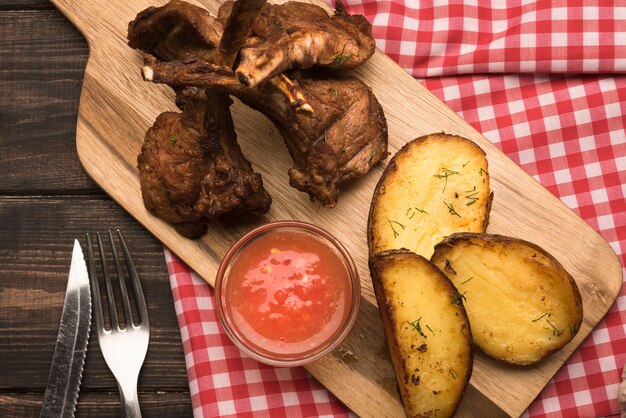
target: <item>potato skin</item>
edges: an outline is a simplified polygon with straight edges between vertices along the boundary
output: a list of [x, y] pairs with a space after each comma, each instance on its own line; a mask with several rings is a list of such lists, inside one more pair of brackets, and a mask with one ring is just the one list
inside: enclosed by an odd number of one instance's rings
[[[470, 325], [462, 303], [452, 282], [435, 266], [423, 257], [406, 250], [389, 250], [370, 257], [370, 271], [389, 350], [406, 414], [410, 417], [440, 417], [453, 416], [459, 405], [470, 379], [473, 365], [473, 349]], [[426, 289], [435, 286], [435, 291], [445, 304], [445, 324], [461, 331], [449, 337], [447, 332], [443, 334], [444, 341], [453, 340], [453, 344], [445, 343], [445, 347], [437, 346], [436, 336], [434, 332], [430, 340], [426, 337], [422, 340], [414, 330], [407, 331], [424, 344], [415, 341], [415, 347], [406, 337], [406, 326], [398, 322], [398, 318], [407, 316], [414, 319], [421, 315], [421, 310], [429, 311], [432, 298], [424, 297], [412, 292], [394, 296], [394, 291], [400, 291], [404, 288], [400, 283], [395, 290], [396, 280], [391, 283], [383, 277], [393, 269], [408, 267], [418, 268], [415, 280], [409, 287], [422, 287]], [[421, 359], [411, 359], [411, 355], [422, 356], [433, 361], [420, 370], [415, 367]], [[420, 310], [416, 312], [406, 312], [411, 306], [415, 298], [420, 299]], [[431, 378], [420, 381], [420, 377], [424, 375], [428, 376], [428, 370], [438, 369], [439, 373], [431, 373]], [[448, 375], [451, 371], [458, 372], [458, 375]]]
[[[582, 323], [583, 311], [581, 295], [574, 279], [553, 256], [536, 244], [520, 239], [501, 235], [472, 233], [455, 233], [436, 245], [431, 261], [441, 269], [455, 284], [460, 292], [468, 293], [465, 304], [474, 332], [474, 342], [487, 354], [499, 360], [516, 365], [529, 365], [537, 363], [559, 350], [574, 338]], [[492, 294], [489, 287], [482, 287], [482, 293], [475, 287], [478, 281], [489, 281], [491, 277], [498, 277], [497, 283], [502, 284], [502, 276], [513, 278]], [[506, 260], [507, 274], [489, 271], [493, 258]], [[481, 249], [481, 269], [465, 267], [466, 262], [472, 265], [469, 253]], [[502, 302], [503, 308], [495, 313], [496, 300], [506, 300], [506, 292], [510, 289], [514, 295], [508, 303]], [[552, 317], [552, 310], [559, 310], [560, 318]], [[534, 335], [548, 333], [545, 337], [532, 340]], [[502, 336], [501, 330], [507, 329], [508, 340]], [[545, 292], [539, 299], [534, 297], [538, 291]], [[487, 321], [482, 320], [488, 316], [496, 319]], [[525, 289], [536, 289], [527, 295]], [[533, 274], [523, 277], [530, 269]], [[543, 326], [543, 330], [537, 331], [539, 325]], [[472, 279], [467, 277], [471, 271]]]
[[[484, 151], [471, 140], [458, 136], [441, 133], [422, 136], [406, 143], [392, 158], [383, 172], [374, 191], [370, 208], [367, 228], [369, 253], [373, 254], [386, 250], [405, 248], [429, 258], [436, 243], [449, 234], [462, 231], [485, 232], [489, 222], [489, 214], [493, 198], [489, 185], [488, 163]], [[443, 162], [450, 159], [449, 155], [456, 155], [455, 151], [462, 150], [456, 158], [466, 163], [472, 161], [474, 181], [467, 187], [459, 186], [458, 195], [443, 197], [444, 190], [449, 195], [461, 178], [468, 178], [470, 174], [443, 176], [445, 179], [434, 180], [438, 173], [436, 164], [431, 166], [428, 158], [421, 159], [417, 152], [436, 147], [437, 158]], [[424, 190], [408, 190], [398, 199], [391, 200], [386, 194], [393, 188], [404, 191], [403, 184], [398, 185], [396, 177], [399, 170], [407, 170], [408, 167], [422, 164], [433, 169], [417, 178], [411, 178], [410, 174], [400, 178], [409, 181], [428, 183], [429, 180], [438, 182], [436, 193], [431, 194]], [[427, 241], [425, 245], [412, 246], [401, 239], [399, 243], [385, 243], [389, 238], [389, 229], [395, 226], [400, 234], [410, 237], [408, 241], [423, 239]], [[429, 208], [430, 213], [421, 212], [419, 208], [411, 207], [417, 197], [421, 202], [422, 210], [431, 205], [445, 212], [437, 214]], [[456, 209], [465, 216], [451, 216], [443, 205], [451, 203], [456, 196]], [[387, 218], [380, 212], [385, 210], [382, 202], [396, 208], [394, 218]], [[481, 198], [473, 202], [462, 194]], [[451, 168], [461, 171], [462, 165], [457, 161], [456, 166]], [[463, 211], [472, 210], [472, 214], [466, 217]], [[472, 194], [472, 186], [477, 192]], [[416, 221], [423, 225], [412, 224]], [[476, 180], [477, 172], [481, 175]], [[477, 215], [476, 219], [469, 218]], [[443, 186], [443, 192], [439, 187]], [[418, 219], [423, 216], [423, 220]]]

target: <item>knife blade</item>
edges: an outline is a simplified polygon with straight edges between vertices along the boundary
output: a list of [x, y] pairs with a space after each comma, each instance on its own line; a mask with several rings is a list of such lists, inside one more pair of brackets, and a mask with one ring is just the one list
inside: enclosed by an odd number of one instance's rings
[[74, 417], [87, 349], [91, 320], [91, 296], [87, 269], [82, 250], [78, 241], [75, 239], [73, 250], [67, 287], [57, 339], [42, 408], [39, 418], [66, 417]]

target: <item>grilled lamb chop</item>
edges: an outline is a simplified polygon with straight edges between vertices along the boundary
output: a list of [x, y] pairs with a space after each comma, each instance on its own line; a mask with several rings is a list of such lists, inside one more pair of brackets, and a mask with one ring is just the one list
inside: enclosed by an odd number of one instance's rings
[[[338, 184], [365, 173], [387, 155], [387, 127], [382, 109], [369, 88], [358, 79], [317, 79], [308, 75], [294, 82], [281, 73], [282, 69], [316, 64], [351, 68], [365, 61], [375, 51], [370, 24], [361, 16], [349, 16], [339, 2], [335, 16], [331, 17], [320, 7], [291, 2], [281, 6], [262, 5], [263, 0], [240, 0], [236, 3], [227, 3], [221, 7], [215, 28], [223, 33], [219, 41], [207, 35], [208, 17], [199, 18], [202, 9], [174, 0], [161, 8], [143, 12], [129, 26], [129, 44], [157, 56], [163, 63], [146, 54], [145, 78], [168, 83], [178, 92], [177, 97], [184, 99], [185, 86], [217, 89], [226, 94], [234, 95], [272, 119], [282, 133], [295, 165], [289, 172], [290, 184], [329, 207], [335, 206], [338, 196]], [[268, 67], [262, 64], [263, 80], [272, 79], [256, 88], [244, 87], [231, 70], [237, 51], [246, 39], [245, 49], [255, 44], [258, 48], [249, 50], [248, 58], [255, 54], [280, 56], [282, 61], [272, 61], [277, 65], [264, 72]], [[185, 39], [211, 39], [206, 43], [207, 53], [200, 53], [184, 44]], [[251, 28], [239, 24], [254, 21]], [[313, 117], [295, 113], [293, 109], [301, 111]], [[260, 8], [262, 13], [254, 19], [254, 15]], [[312, 96], [309, 105], [303, 98]], [[241, 50], [241, 67], [245, 60]], [[175, 15], [176, 25], [169, 22]], [[277, 44], [270, 48], [270, 40]], [[245, 39], [251, 31], [254, 36]]]
[[[222, 14], [219, 22], [204, 9], [181, 0], [173, 0], [161, 7], [150, 7], [138, 14], [135, 20], [129, 23], [128, 32], [128, 44], [133, 48], [141, 50], [164, 61], [184, 61], [197, 60], [212, 64], [232, 67], [239, 51], [251, 32], [251, 25], [266, 0], [240, 0], [233, 4], [228, 5], [228, 15]], [[291, 105], [296, 112], [310, 115], [311, 109], [303, 95], [291, 86], [289, 81], [283, 74], [270, 80], [276, 85], [289, 97]]]
[[166, 61], [177, 60], [201, 60], [207, 62], [216, 62], [219, 58], [220, 53], [218, 46], [222, 37], [223, 27], [207, 10], [181, 0], [173, 0], [161, 7], [150, 7], [139, 13], [134, 20], [129, 23], [128, 32], [128, 43], [130, 47], [148, 52]]
[[[331, 16], [322, 8], [313, 4], [290, 1], [280, 5], [265, 4], [251, 27], [251, 36], [243, 46], [240, 52], [240, 62], [236, 69], [237, 76], [242, 84], [248, 87], [254, 87], [285, 71], [292, 69], [306, 69], [315, 65], [334, 68], [350, 69], [359, 66], [371, 57], [375, 50], [375, 42], [371, 33], [371, 25], [362, 15], [348, 15], [341, 1], [337, 1], [335, 14]], [[218, 16], [218, 21], [224, 21], [233, 7], [233, 1], [221, 5]]]
[[271, 199], [263, 187], [260, 175], [253, 172], [251, 165], [244, 157], [237, 143], [229, 108], [232, 102], [227, 96], [215, 91], [200, 89], [186, 89], [181, 91], [178, 103], [184, 103], [183, 113], [165, 112], [158, 116], [153, 127], [147, 131], [138, 164], [142, 194], [146, 208], [153, 214], [174, 225], [178, 232], [189, 238], [195, 238], [205, 233], [207, 221], [231, 212], [247, 212], [262, 214], [269, 210]]
[[250, 35], [252, 26], [266, 0], [240, 0], [229, 6], [230, 13], [221, 16], [225, 30], [224, 31], [219, 44], [221, 65], [226, 65], [232, 68], [235, 62], [238, 53], [245, 41]]
[[[365, 62], [375, 52], [375, 42], [372, 36], [370, 23], [361, 15], [348, 15], [341, 1], [337, 1], [335, 14], [331, 16], [321, 7], [311, 4], [290, 1], [281, 5], [263, 4], [264, 0], [228, 1], [220, 7], [217, 19], [213, 18], [206, 10], [180, 0], [173, 0], [161, 7], [151, 7], [138, 14], [137, 18], [129, 24], [129, 46], [148, 52], [166, 61], [200, 60], [209, 63], [220, 64], [223, 57], [230, 66], [239, 50], [240, 61], [236, 70], [239, 80], [248, 87], [254, 87], [287, 70], [300, 68], [305, 69], [315, 65], [333, 68], [352, 69]], [[233, 29], [224, 30], [228, 26]]]
[[143, 70], [146, 80], [178, 86], [212, 87], [237, 97], [245, 103], [264, 114], [276, 125], [284, 139], [294, 162], [294, 168], [289, 170], [290, 185], [309, 194], [312, 199], [319, 199], [326, 207], [335, 207], [339, 193], [338, 184], [366, 173], [379, 162], [387, 156], [387, 126], [383, 111], [372, 91], [361, 81], [352, 77], [338, 79], [316, 78], [311, 75], [294, 76], [295, 80], [313, 108], [314, 116], [305, 116], [292, 112], [288, 101], [278, 88], [269, 83], [252, 89], [240, 85], [233, 74], [223, 67], [219, 67], [200, 62], [171, 62], [167, 63], [150, 61]]
[[[151, 129], [147, 132], [138, 162], [143, 199], [146, 207], [157, 216], [175, 225], [179, 233], [190, 238], [198, 237], [204, 233], [207, 221], [232, 212], [267, 213], [271, 204], [271, 198], [264, 189], [260, 175], [253, 172], [251, 165], [244, 157], [238, 144], [229, 108], [232, 101], [225, 95], [216, 91], [192, 88], [177, 88], [177, 104], [183, 113], [166, 112], [160, 115]], [[226, 25], [226, 29], [203, 9], [178, 0], [174, 0], [162, 7], [145, 9], [129, 24], [128, 45], [147, 51], [165, 60], [181, 60], [198, 59], [210, 62], [226, 63], [232, 59], [232, 51], [240, 48], [238, 36], [243, 31], [236, 26], [244, 17], [253, 18], [249, 5], [260, 8], [259, 0], [246, 1], [237, 10], [246, 14]], [[222, 34], [231, 34], [227, 43]]]

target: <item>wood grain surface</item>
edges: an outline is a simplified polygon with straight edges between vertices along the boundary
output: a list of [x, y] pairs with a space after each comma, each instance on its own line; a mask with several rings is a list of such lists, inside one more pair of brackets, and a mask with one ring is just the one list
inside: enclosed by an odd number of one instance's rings
[[[147, 213], [141, 199], [135, 161], [145, 132], [160, 112], [175, 109], [172, 92], [166, 87], [143, 82], [140, 75], [141, 55], [126, 46], [126, 26], [140, 10], [164, 1], [133, 0], [95, 1], [53, 0], [54, 4], [72, 21], [87, 38], [90, 50], [81, 99], [77, 129], [78, 154], [86, 171], [104, 190], [212, 285], [220, 259], [232, 243], [251, 228], [272, 220], [297, 219], [312, 222], [332, 232], [344, 243], [357, 263], [363, 286], [361, 311], [353, 332], [334, 353], [307, 367], [310, 372], [360, 416], [398, 416], [403, 414], [385, 344], [367, 267], [366, 220], [373, 189], [383, 169], [384, 163], [364, 177], [344, 186], [337, 209], [325, 209], [289, 187], [286, 173], [291, 161], [276, 129], [262, 116], [238, 103], [232, 109], [242, 149], [261, 176], [274, 201], [271, 211], [264, 217], [235, 219], [210, 225], [207, 236], [195, 241], [183, 239], [169, 226]], [[372, 59], [357, 71], [357, 75], [372, 87], [385, 111], [389, 126], [390, 151], [394, 152], [410, 139], [429, 133], [443, 131], [472, 139], [486, 151], [495, 195], [489, 232], [514, 236], [536, 243], [554, 255], [575, 278], [583, 295], [584, 319], [580, 332], [567, 347], [536, 367], [520, 368], [503, 365], [477, 352], [471, 385], [460, 407], [458, 416], [475, 416], [478, 409], [486, 416], [520, 415], [613, 303], [621, 285], [621, 268], [610, 246], [578, 217], [379, 50]], [[220, 4], [219, 0], [206, 0], [198, 3], [215, 13]]]
[[[0, 0], [0, 166], [0, 359], [0, 416], [4, 418], [37, 417], [40, 411], [57, 334], [66, 285], [73, 238], [82, 239], [85, 232], [120, 227], [125, 233], [147, 293], [152, 330], [149, 351], [139, 379], [139, 397], [144, 417], [192, 417], [192, 410], [180, 333], [174, 309], [161, 243], [138, 222], [112, 200], [87, 176], [78, 159], [75, 138], [78, 104], [89, 46], [78, 30], [47, 0]], [[120, 403], [117, 385], [102, 357], [94, 334], [90, 341], [76, 417], [120, 417]]]
[[[176, 416], [191, 416], [191, 409], [185, 363], [161, 244], [108, 197], [56, 196], [52, 197], [22, 197], [4, 198], [0, 200], [0, 262], [3, 266], [0, 296], [0, 315], [1, 319], [0, 350], [3, 361], [0, 383], [1, 394], [9, 397], [0, 401], [0, 415], [4, 417], [38, 416], [47, 380], [63, 305], [73, 238], [83, 239], [85, 231], [104, 231], [104, 228], [120, 228], [124, 233], [143, 284], [152, 324], [149, 350], [139, 379], [139, 398], [143, 408], [145, 399], [162, 400], [164, 405], [176, 401], [170, 408], [179, 412]], [[96, 334], [91, 333], [79, 404], [79, 416], [119, 416], [119, 397], [116, 383], [101, 354]], [[99, 402], [109, 405], [101, 414], [95, 413]], [[97, 396], [89, 395], [110, 392], [108, 397], [96, 402]], [[27, 402], [20, 402], [22, 395], [31, 394]], [[92, 399], [92, 406], [85, 406], [85, 399]], [[186, 399], [186, 404], [182, 408], [181, 399]], [[162, 416], [153, 412], [152, 416]]]
[[[179, 418], [192, 416], [189, 395], [182, 393], [170, 393], [164, 391], [150, 393], [140, 392], [139, 397], [143, 417], [174, 417]], [[76, 417], [103, 418], [120, 417], [119, 405], [119, 393], [112, 391], [98, 393], [81, 391], [80, 400], [76, 412]], [[41, 407], [41, 396], [34, 394], [0, 394], [0, 404], [4, 413], [2, 417], [38, 417]]]

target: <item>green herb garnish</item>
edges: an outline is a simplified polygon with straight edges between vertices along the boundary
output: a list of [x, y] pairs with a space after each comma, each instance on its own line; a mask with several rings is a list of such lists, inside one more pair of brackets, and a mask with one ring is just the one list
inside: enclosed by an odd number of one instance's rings
[[459, 175], [459, 172], [443, 167], [438, 174], [432, 176], [435, 177], [439, 179], [444, 179], [444, 186], [442, 192], [442, 194], [445, 190], [447, 185], [447, 180], [449, 176], [454, 175]]
[[455, 209], [453, 205], [453, 203], [446, 203], [444, 200], [443, 202], [446, 206], [447, 207], [450, 214], [453, 215], [458, 216], [460, 219], [461, 217]]
[[[480, 176], [482, 177], [484, 173], [485, 176], [489, 174], [481, 167], [479, 171]], [[485, 183], [485, 178], [483, 178], [482, 182]]]
[[334, 69], [335, 69], [341, 66], [349, 59], [353, 56], [353, 53], [348, 54], [346, 55], [344, 54], [346, 46], [346, 44], [344, 44], [344, 45], [341, 52], [334, 58], [333, 63], [330, 67]]
[[422, 318], [421, 317], [416, 320], [412, 322], [408, 322], [408, 324], [412, 326], [414, 330], [418, 332], [418, 334], [424, 338], [428, 338], [427, 337], [423, 332], [421, 328], [420, 322]]
[[551, 315], [551, 313], [547, 312], [545, 313], [539, 317], [533, 320], [532, 321], [532, 322], [536, 322], [547, 316], [548, 317], [552, 316]]
[[559, 337], [563, 334], [565, 329], [560, 330], [555, 327], [550, 320], [546, 319], [546, 320], [553, 330], [553, 335]]
[[408, 217], [408, 219], [412, 219], [415, 215], [416, 213], [415, 211], [425, 214], [430, 214], [424, 210], [417, 207], [410, 207], [412, 208], [408, 208], [406, 214], [404, 215]]
[[[552, 317], [550, 312], [547, 312], [532, 321], [533, 322], [537, 322], [540, 320], [545, 318], [546, 321], [550, 327], [545, 329], [552, 329], [552, 334], [557, 337], [559, 337], [564, 333], [565, 329], [563, 329], [559, 330], [548, 318]], [[570, 332], [573, 336], [572, 330], [573, 332], [573, 327], [570, 327]], [[576, 331], [574, 328], [574, 332]]]
[[394, 239], [395, 238], [400, 235], [399, 234], [394, 227], [394, 223], [395, 224], [402, 228], [402, 230], [406, 229], [406, 227], [402, 224], [396, 221], [388, 220], [394, 235]]
[[462, 282], [461, 281], [461, 285], [462, 285], [468, 282], [474, 278], [474, 276], [472, 276], [466, 280]]
[[173, 134], [169, 136], [169, 139], [172, 144], [175, 144], [176, 143], [178, 139], [176, 134]]
[[465, 292], [463, 294], [459, 293], [461, 292], [455, 291], [455, 294], [451, 302], [453, 304], [460, 306], [462, 305], [462, 301], [466, 301]]
[[465, 191], [466, 195], [464, 197], [470, 201], [466, 204], [466, 206], [470, 206], [480, 199], [476, 197], [475, 197], [479, 192], [480, 191], [476, 191], [476, 186], [474, 186], [472, 190]]

